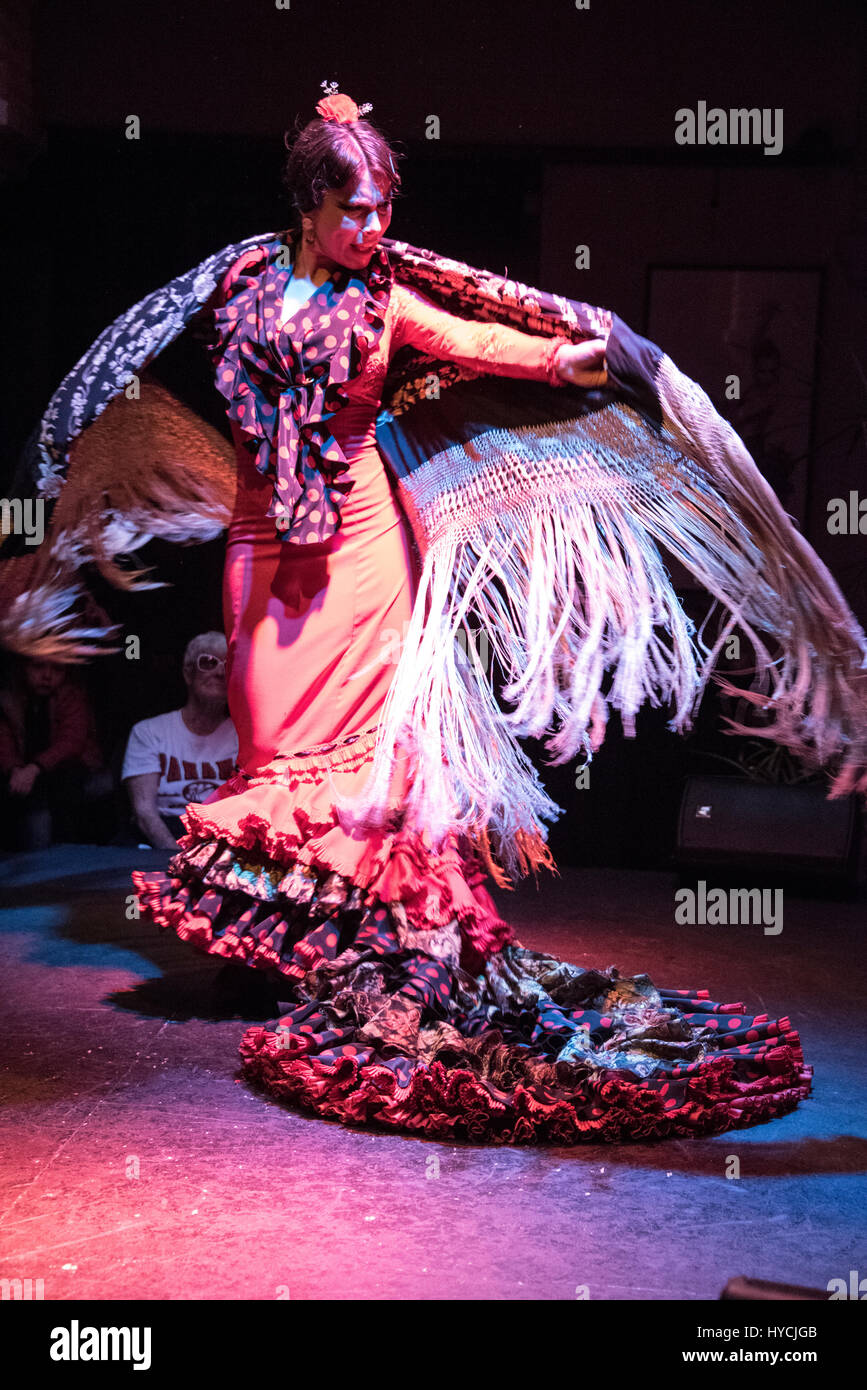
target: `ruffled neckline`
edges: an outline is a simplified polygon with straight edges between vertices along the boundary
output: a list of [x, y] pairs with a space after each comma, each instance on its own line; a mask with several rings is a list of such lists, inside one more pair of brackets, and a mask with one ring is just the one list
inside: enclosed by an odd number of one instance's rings
[[273, 479], [274, 489], [267, 515], [273, 518], [279, 539], [309, 544], [327, 541], [339, 530], [341, 505], [354, 483], [341, 479], [350, 466], [326, 422], [350, 401], [346, 385], [360, 376], [382, 333], [394, 273], [386, 250], [381, 244], [361, 273], [342, 266], [284, 319], [283, 300], [297, 249], [297, 233], [290, 230], [246, 251], [232, 266], [223, 282], [223, 302], [214, 310], [214, 334], [209, 346], [216, 369], [216, 385], [227, 401], [227, 415], [238, 423], [246, 446], [253, 453], [258, 472]]

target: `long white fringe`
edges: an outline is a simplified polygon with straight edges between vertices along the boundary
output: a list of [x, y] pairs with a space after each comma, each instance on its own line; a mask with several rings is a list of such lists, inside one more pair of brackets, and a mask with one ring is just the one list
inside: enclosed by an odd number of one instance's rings
[[[644, 704], [675, 703], [669, 729], [688, 731], [719, 651], [736, 625], [749, 636], [761, 668], [774, 662], [759, 632], [777, 638], [787, 656], [781, 680], [796, 702], [806, 695], [805, 623], [822, 652], [821, 673], [831, 676], [836, 699], [818, 704], [808, 732], [817, 734], [822, 759], [840, 746], [840, 701], [846, 689], [852, 715], [852, 686], [834, 677], [825, 654], [843, 649], [833, 636], [822, 648], [822, 614], [813, 613], [780, 578], [780, 556], [801, 553], [795, 584], [824, 569], [782, 511], [767, 508], [762, 526], [745, 500], [771, 492], [741, 442], [716, 458], [713, 475], [703, 463], [698, 442], [692, 461], [667, 432], [654, 436], [631, 408], [614, 403], [598, 413], [563, 422], [488, 433], [431, 459], [400, 485], [424, 561], [411, 622], [384, 709], [370, 779], [357, 798], [333, 792], [346, 827], [382, 823], [396, 754], [407, 753], [413, 773], [405, 825], [429, 832], [437, 845], [451, 827], [488, 831], [492, 848], [509, 873], [520, 872], [515, 842], [519, 829], [531, 835], [563, 812], [548, 796], [517, 738], [542, 738], [555, 766], [581, 754], [589, 761], [601, 741], [609, 706], [618, 710], [627, 736], [634, 736], [637, 710]], [[655, 542], [661, 541], [727, 610], [727, 620], [710, 648], [683, 610]], [[512, 709], [499, 709], [489, 672], [473, 660], [472, 625], [479, 624], [507, 676], [503, 694]], [[863, 636], [841, 597], [834, 611], [847, 622], [847, 641], [864, 661]], [[779, 730], [807, 757], [803, 733], [784, 721]], [[671, 390], [665, 398], [672, 422], [692, 418], [692, 410], [674, 409]], [[796, 654], [801, 666], [793, 681], [788, 663]]]
[[829, 570], [790, 519], [734, 429], [716, 411], [704, 391], [663, 354], [655, 381], [667, 431], [684, 453], [701, 462], [728, 505], [743, 518], [762, 554], [762, 584], [749, 615], [777, 638], [781, 654], [761, 672], [752, 692], [742, 691], [717, 676], [722, 688], [771, 711], [764, 729], [728, 721], [730, 730], [777, 741], [814, 767], [824, 767], [843, 756], [829, 793], [831, 799], [857, 791], [867, 797], [867, 639]]

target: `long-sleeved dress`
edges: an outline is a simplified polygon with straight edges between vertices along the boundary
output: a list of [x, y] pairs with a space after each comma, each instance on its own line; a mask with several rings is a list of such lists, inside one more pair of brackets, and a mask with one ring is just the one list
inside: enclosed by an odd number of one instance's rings
[[596, 1140], [719, 1132], [784, 1113], [810, 1092], [810, 1071], [789, 1020], [745, 1017], [741, 1005], [715, 1005], [702, 990], [657, 990], [648, 977], [587, 970], [521, 947], [487, 890], [475, 846], [457, 832], [435, 853], [425, 834], [401, 829], [400, 804], [407, 770], [399, 763], [392, 787], [393, 818], [382, 830], [348, 834], [338, 819], [332, 790], [359, 791], [369, 773], [377, 727], [413, 607], [418, 574], [409, 529], [377, 448], [375, 424], [389, 359], [404, 343], [486, 373], [556, 382], [554, 359], [560, 341], [450, 315], [404, 285], [393, 284], [379, 341], [329, 425], [350, 466], [339, 531], [322, 544], [289, 544], [274, 535], [270, 483], [257, 471], [233, 421], [238, 467], [237, 499], [228, 537], [222, 601], [229, 649], [228, 701], [239, 739], [238, 773], [205, 803], [187, 807], [187, 835], [166, 874], [140, 871], [133, 875], [143, 909], [157, 922], [212, 954], [243, 961], [282, 978], [280, 997], [292, 1005], [278, 1024], [249, 1028], [240, 1044], [245, 1074], [274, 1094], [345, 1121], [376, 1121], [399, 1129], [501, 1142]]

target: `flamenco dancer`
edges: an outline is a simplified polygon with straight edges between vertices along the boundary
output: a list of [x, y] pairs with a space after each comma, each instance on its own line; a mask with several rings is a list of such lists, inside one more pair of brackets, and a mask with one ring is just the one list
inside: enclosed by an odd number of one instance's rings
[[[767, 733], [823, 765], [843, 754], [831, 795], [863, 790], [865, 638], [819, 559], [794, 529], [735, 434], [666, 356], [608, 312], [542, 292], [384, 237], [400, 182], [391, 148], [352, 100], [323, 82], [327, 95], [291, 144], [286, 173], [294, 211], [289, 229], [226, 248], [116, 321], [62, 385], [44, 418], [33, 464], [43, 495], [58, 498], [47, 557], [7, 604], [3, 640], [70, 661], [93, 649], [62, 612], [85, 558], [128, 588], [135, 580], [111, 570], [117, 552], [153, 533], [189, 543], [228, 528], [223, 593], [229, 708], [240, 740], [236, 775], [183, 816], [187, 832], [166, 871], [132, 873], [142, 910], [160, 927], [266, 982], [275, 1011], [241, 1038], [243, 1076], [277, 1098], [323, 1115], [441, 1138], [501, 1143], [607, 1141], [713, 1134], [782, 1116], [810, 1094], [812, 1072], [792, 1023], [709, 1000], [707, 990], [586, 968], [520, 946], [485, 885], [554, 866], [541, 822], [557, 815], [516, 738], [559, 730], [548, 746], [560, 760], [599, 748], [609, 707], [617, 708], [628, 734], [645, 698], [676, 700], [675, 729], [686, 727], [723, 639], [737, 623], [752, 639], [765, 680], [748, 697], [777, 714]], [[143, 370], [169, 340], [192, 328], [205, 338], [234, 449]], [[662, 539], [723, 604], [729, 619], [712, 651], [696, 643], [653, 542]], [[507, 674], [506, 712], [460, 641], [469, 614], [481, 620]], [[81, 518], [102, 487], [112, 502], [100, 533]], [[771, 636], [783, 655], [773, 660], [760, 634]]]

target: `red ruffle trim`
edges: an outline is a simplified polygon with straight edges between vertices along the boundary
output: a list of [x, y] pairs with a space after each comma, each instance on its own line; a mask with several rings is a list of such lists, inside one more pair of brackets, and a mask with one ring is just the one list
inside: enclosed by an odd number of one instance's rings
[[[223, 784], [208, 802], [188, 806], [183, 818], [189, 833], [180, 839], [181, 854], [189, 857], [210, 843], [222, 842], [243, 852], [258, 853], [286, 872], [270, 908], [279, 912], [280, 900], [309, 905], [325, 900], [329, 912], [318, 911], [317, 920], [336, 912], [352, 897], [356, 907], [398, 906], [408, 928], [425, 933], [457, 922], [467, 948], [466, 969], [477, 970], [486, 958], [514, 940], [513, 928], [501, 918], [485, 885], [485, 872], [477, 852], [466, 838], [452, 831], [436, 852], [426, 832], [372, 828], [352, 834], [340, 825], [327, 775], [329, 768], [340, 791], [357, 791], [367, 778], [377, 733], [372, 729], [327, 754], [293, 755], [278, 759], [249, 777], [241, 774]], [[157, 923], [211, 953], [280, 969], [295, 977], [268, 943], [245, 933], [215, 935], [209, 917], [198, 908], [198, 900], [209, 885], [137, 870], [132, 876], [143, 909]]]
[[[689, 1078], [683, 1103], [667, 1100], [668, 1083], [657, 1088], [604, 1069], [576, 1083], [577, 1102], [590, 1112], [582, 1118], [572, 1098], [542, 1099], [520, 1083], [511, 1094], [496, 1091], [468, 1068], [447, 1068], [442, 1062], [418, 1063], [406, 1088], [400, 1086], [394, 1072], [379, 1063], [363, 1064], [347, 1055], [332, 1065], [291, 1052], [310, 1044], [310, 1039], [293, 1035], [287, 1050], [284, 1039], [258, 1026], [248, 1029], [240, 1044], [244, 1075], [278, 1097], [347, 1123], [374, 1124], [440, 1138], [516, 1144], [542, 1141], [565, 1144], [711, 1135], [762, 1123], [791, 1111], [811, 1093], [813, 1068], [805, 1064], [798, 1033], [789, 1032], [783, 1045], [772, 1045], [752, 1058], [766, 1066], [766, 1075], [747, 1083], [735, 1079], [736, 1058], [724, 1055], [700, 1063]], [[501, 1039], [497, 1031], [491, 1029], [492, 1046]]]

